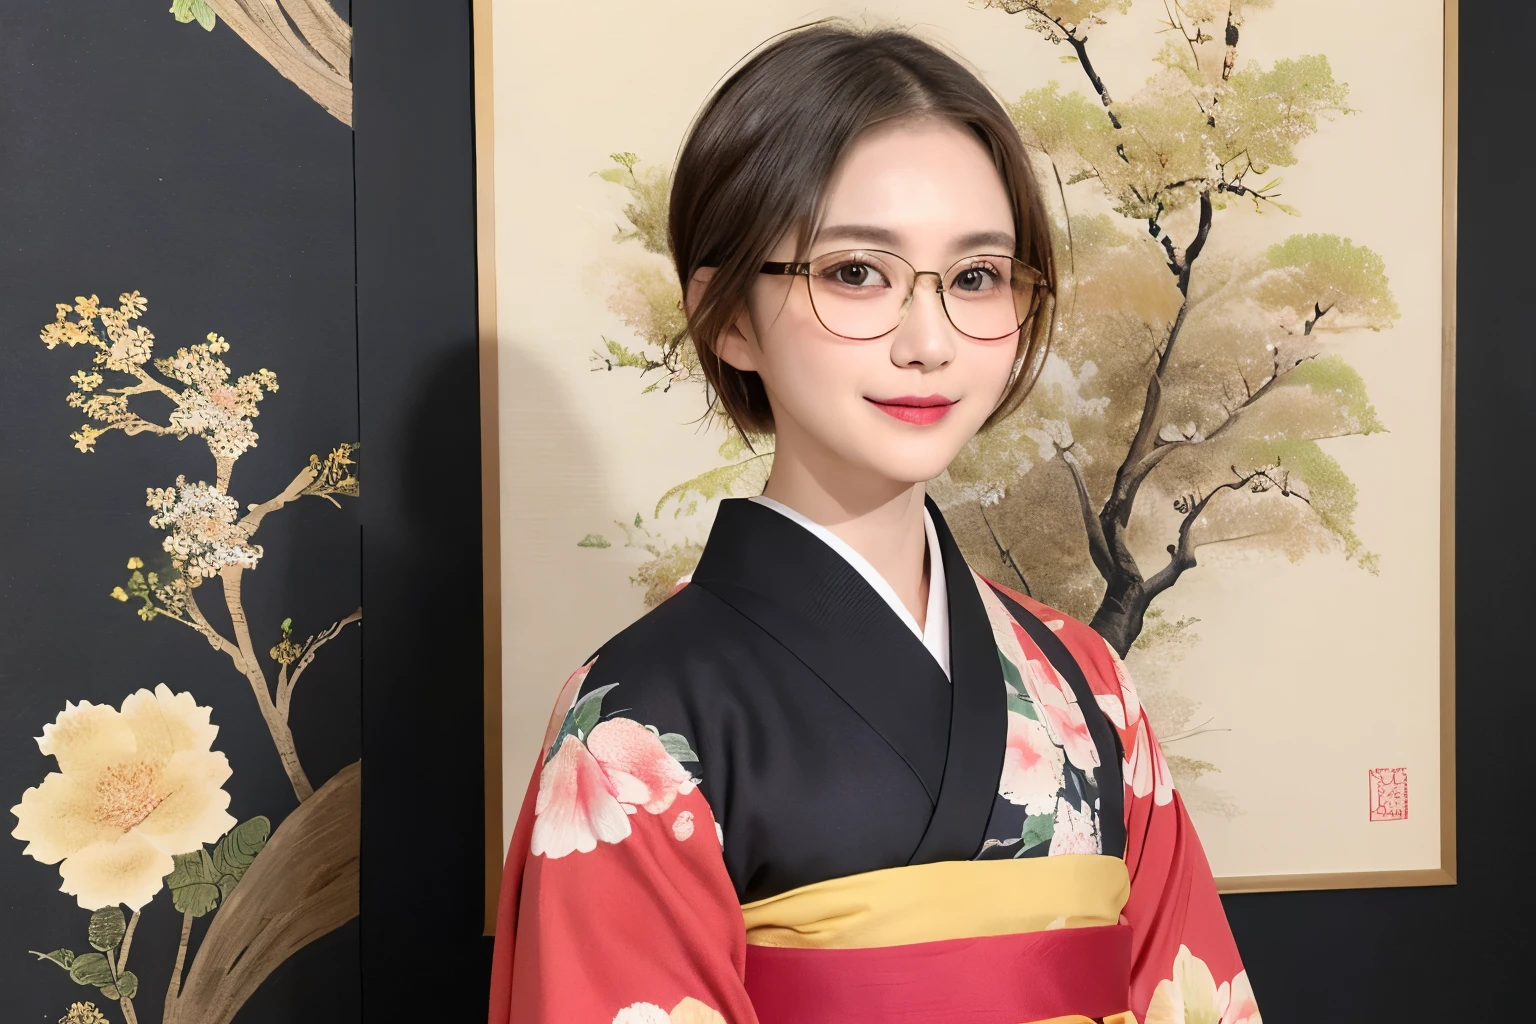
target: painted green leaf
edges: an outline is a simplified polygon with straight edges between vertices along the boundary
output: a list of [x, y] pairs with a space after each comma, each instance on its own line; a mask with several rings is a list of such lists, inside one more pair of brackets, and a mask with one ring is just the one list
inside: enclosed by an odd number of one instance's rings
[[215, 13], [208, 5], [205, 0], [173, 0], [172, 5], [169, 9], [177, 22], [185, 24], [195, 20], [205, 30], [210, 31], [214, 28], [217, 19]]
[[68, 970], [76, 957], [73, 951], [61, 948], [48, 953], [44, 953], [36, 951], [29, 951], [42, 960], [48, 960], [55, 963], [62, 968]]
[[1021, 836], [1021, 852], [1036, 846], [1051, 839], [1054, 831], [1055, 818], [1053, 814], [1029, 815], [1025, 821]]
[[1007, 709], [1032, 720], [1039, 720], [1038, 714], [1032, 701], [1015, 693], [1010, 693], [1007, 697]]
[[111, 965], [101, 952], [92, 952], [75, 957], [70, 967], [70, 976], [77, 984], [99, 987], [110, 985], [114, 982]]
[[137, 995], [137, 977], [132, 971], [124, 971], [119, 975], [116, 984], [109, 984], [101, 987], [102, 995], [108, 999], [117, 1000], [123, 997], [131, 999]]
[[667, 733], [659, 736], [663, 746], [671, 756], [680, 762], [699, 762], [699, 757], [691, 748], [688, 741], [683, 735], [676, 733]]
[[88, 928], [88, 940], [94, 949], [105, 952], [116, 948], [122, 942], [126, 925], [121, 906], [114, 906], [93, 911]]
[[1005, 682], [1016, 692], [1021, 695], [1027, 695], [1027, 691], [1017, 667], [999, 650], [998, 655], [1000, 661]]
[[165, 883], [171, 894], [173, 904], [178, 911], [200, 917], [216, 909], [224, 895], [219, 883], [219, 874], [215, 869], [212, 859], [204, 848], [199, 847], [196, 851], [173, 855], [173, 871], [165, 877]]
[[610, 542], [598, 533], [589, 533], [577, 542], [577, 546], [589, 548], [607, 548], [611, 546]]
[[238, 825], [218, 841], [214, 848], [211, 859], [213, 872], [217, 878], [223, 898], [227, 898], [255, 858], [266, 845], [271, 829], [271, 822], [264, 816], [256, 816]]

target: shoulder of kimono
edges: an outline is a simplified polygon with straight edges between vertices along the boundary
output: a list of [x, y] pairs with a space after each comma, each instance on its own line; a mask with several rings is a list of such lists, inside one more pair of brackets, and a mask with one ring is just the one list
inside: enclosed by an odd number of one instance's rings
[[602, 717], [623, 716], [660, 729], [694, 736], [702, 719], [714, 718], [722, 707], [740, 697], [737, 672], [731, 671], [731, 663], [739, 663], [743, 630], [755, 630], [739, 614], [702, 588], [684, 584], [655, 607], [605, 642], [583, 666], [579, 692], [572, 695], [572, 703], [604, 687], [612, 687], [602, 694]]
[[1115, 656], [1102, 636], [1089, 625], [1032, 597], [983, 576], [986, 582], [1007, 595], [1043, 622], [1054, 632], [1081, 667], [1094, 693], [1118, 696], [1120, 692], [1119, 674], [1115, 664]]

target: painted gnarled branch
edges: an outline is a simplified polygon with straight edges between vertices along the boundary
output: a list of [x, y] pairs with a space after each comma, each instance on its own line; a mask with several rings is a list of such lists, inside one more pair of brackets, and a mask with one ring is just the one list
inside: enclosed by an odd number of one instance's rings
[[207, 6], [264, 59], [342, 122], [352, 125], [351, 28], [324, 0], [206, 0]]
[[168, 999], [162, 1024], [227, 1024], [273, 970], [305, 945], [350, 921], [359, 911], [360, 761], [343, 768], [282, 822], [212, 921], [178, 995]]

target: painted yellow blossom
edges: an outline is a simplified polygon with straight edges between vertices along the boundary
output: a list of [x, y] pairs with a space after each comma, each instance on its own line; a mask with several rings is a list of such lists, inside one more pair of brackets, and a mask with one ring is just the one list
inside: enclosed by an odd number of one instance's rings
[[64, 1017], [60, 1018], [59, 1024], [109, 1024], [109, 1020], [93, 1002], [76, 1002], [70, 1006]]
[[210, 708], [197, 705], [190, 693], [174, 693], [162, 683], [152, 692], [143, 688], [125, 698], [120, 709], [84, 702], [69, 704], [36, 740], [43, 753], [56, 758], [60, 771], [48, 774], [40, 786], [28, 789], [12, 811], [19, 822], [11, 835], [28, 843], [23, 852], [46, 864], [60, 863], [61, 891], [77, 896], [80, 907], [93, 910], [123, 904], [136, 910], [153, 898], [174, 866], [172, 856], [217, 840], [237, 822], [226, 811], [230, 797], [221, 787], [232, 773], [224, 753], [210, 749], [218, 730], [210, 721]]

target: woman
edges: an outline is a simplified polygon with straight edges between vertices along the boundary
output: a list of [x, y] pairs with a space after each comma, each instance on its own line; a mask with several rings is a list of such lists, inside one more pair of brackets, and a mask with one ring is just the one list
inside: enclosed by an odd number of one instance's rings
[[762, 496], [723, 500], [692, 580], [599, 649], [562, 689], [508, 855], [496, 941], [491, 1022], [854, 1024], [866, 1022], [1260, 1021], [1204, 857], [1119, 657], [1087, 626], [971, 571], [925, 487], [974, 435], [1017, 408], [1037, 373], [1049, 333], [1055, 279], [1045, 213], [1024, 151], [1004, 109], [973, 73], [931, 45], [899, 30], [862, 31], [823, 21], [779, 37], [728, 78], [696, 119], [675, 170], [668, 225], [691, 337], [719, 409], [746, 436], [774, 435], [774, 463]]

